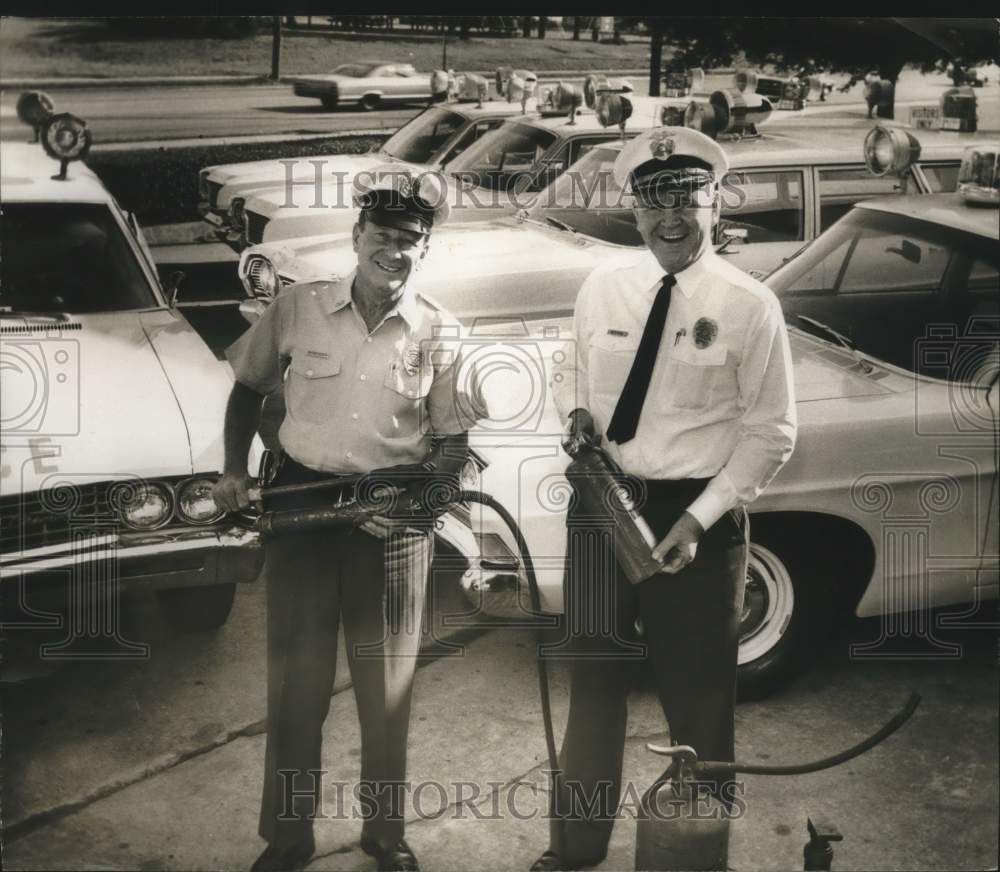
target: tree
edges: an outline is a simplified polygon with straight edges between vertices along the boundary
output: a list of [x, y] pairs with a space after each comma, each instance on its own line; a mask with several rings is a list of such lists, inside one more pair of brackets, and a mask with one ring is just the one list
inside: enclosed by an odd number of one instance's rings
[[581, 24], [581, 16], [573, 16], [573, 34], [572, 38], [575, 42], [580, 40]]

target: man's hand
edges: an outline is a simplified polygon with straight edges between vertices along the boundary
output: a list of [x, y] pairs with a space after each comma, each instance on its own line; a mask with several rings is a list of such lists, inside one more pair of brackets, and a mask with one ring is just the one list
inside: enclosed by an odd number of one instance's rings
[[215, 485], [212, 492], [213, 499], [218, 507], [228, 512], [240, 511], [249, 508], [251, 504], [248, 491], [254, 481], [244, 472], [226, 472]]
[[581, 445], [586, 444], [595, 444], [597, 440], [595, 424], [592, 415], [588, 410], [581, 408], [576, 408], [568, 415], [563, 435], [562, 446], [569, 456], [574, 456]]
[[704, 530], [700, 523], [689, 512], [685, 512], [671, 528], [667, 535], [653, 550], [653, 558], [663, 564], [663, 571], [669, 574], [675, 574], [695, 559], [698, 541]]

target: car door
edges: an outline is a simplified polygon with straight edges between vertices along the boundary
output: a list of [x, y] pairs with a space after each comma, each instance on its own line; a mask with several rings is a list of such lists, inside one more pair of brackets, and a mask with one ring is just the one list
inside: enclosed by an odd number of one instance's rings
[[801, 167], [779, 168], [739, 169], [730, 173], [723, 179], [721, 193], [722, 204], [720, 221], [716, 233], [716, 243], [721, 244], [727, 241], [726, 230], [745, 231], [745, 236], [729, 238], [728, 244], [718, 252], [735, 266], [757, 278], [762, 278], [799, 250], [813, 234], [814, 213], [805, 206], [810, 202], [813, 185], [811, 174]]

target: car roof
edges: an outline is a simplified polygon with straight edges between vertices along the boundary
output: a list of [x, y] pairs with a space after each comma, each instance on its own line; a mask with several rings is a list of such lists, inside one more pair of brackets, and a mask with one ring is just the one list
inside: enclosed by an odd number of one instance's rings
[[[841, 123], [829, 125], [769, 124], [760, 128], [760, 136], [741, 139], [720, 139], [719, 143], [729, 159], [732, 170], [743, 167], [778, 166], [786, 164], [863, 163], [865, 133], [872, 125]], [[959, 161], [965, 149], [976, 142], [983, 142], [983, 137], [957, 134], [938, 136], [924, 134], [937, 132], [920, 131], [921, 152], [917, 162], [924, 163], [940, 160]], [[624, 144], [619, 141], [602, 144], [604, 148], [620, 149]]]
[[61, 181], [51, 178], [60, 171], [60, 163], [47, 155], [39, 144], [0, 142], [0, 199], [7, 201], [58, 201], [108, 203], [112, 201], [112, 197], [94, 173], [80, 161], [71, 162], [68, 167], [66, 180]]
[[958, 192], [951, 193], [912, 195], [878, 198], [857, 203], [855, 208], [900, 215], [996, 240], [998, 235], [998, 223], [1000, 219], [1000, 210], [991, 206], [968, 204]]

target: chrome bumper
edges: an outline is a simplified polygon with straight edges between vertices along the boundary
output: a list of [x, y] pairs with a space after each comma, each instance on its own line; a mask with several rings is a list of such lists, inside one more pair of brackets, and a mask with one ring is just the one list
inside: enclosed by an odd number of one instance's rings
[[238, 526], [216, 527], [152, 531], [148, 533], [128, 532], [81, 538], [75, 542], [36, 548], [0, 555], [0, 579], [8, 580], [71, 574], [102, 563], [114, 566], [114, 574], [120, 581], [145, 583], [158, 587], [180, 587], [254, 581], [260, 573], [263, 563], [263, 550], [257, 533]]

